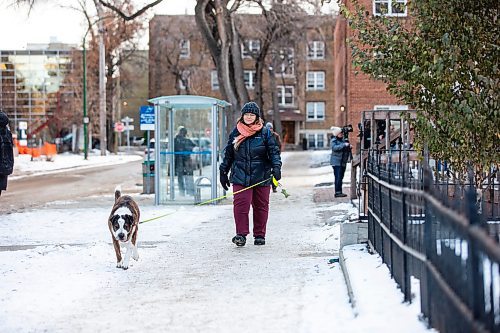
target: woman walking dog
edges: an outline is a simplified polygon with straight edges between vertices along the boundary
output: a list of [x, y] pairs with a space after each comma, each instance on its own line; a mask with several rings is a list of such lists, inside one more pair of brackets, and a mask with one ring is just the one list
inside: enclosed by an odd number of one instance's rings
[[[220, 166], [220, 181], [223, 188], [227, 191], [232, 182], [234, 195], [233, 210], [236, 229], [236, 234], [231, 241], [238, 246], [244, 246], [246, 242], [246, 237], [249, 233], [249, 217], [250, 205], [253, 209], [253, 227], [254, 245], [264, 245], [269, 209], [269, 202], [271, 179], [272, 174], [276, 180], [281, 180], [281, 169], [280, 148], [276, 140], [267, 127], [263, 127], [259, 106], [252, 101], [244, 105], [241, 111], [241, 116], [231, 134], [225, 148], [223, 161]], [[256, 184], [258, 185], [238, 193], [235, 192]]]

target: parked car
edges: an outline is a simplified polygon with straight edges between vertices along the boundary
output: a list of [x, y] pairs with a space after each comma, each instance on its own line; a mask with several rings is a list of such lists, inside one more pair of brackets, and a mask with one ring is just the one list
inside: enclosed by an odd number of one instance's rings
[[145, 144], [145, 140], [143, 136], [134, 136], [130, 137], [130, 144], [134, 146], [140, 146]]

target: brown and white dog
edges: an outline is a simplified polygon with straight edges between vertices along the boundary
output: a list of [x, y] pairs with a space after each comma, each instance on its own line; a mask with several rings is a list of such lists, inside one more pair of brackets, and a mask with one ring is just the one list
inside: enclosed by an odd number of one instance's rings
[[[109, 231], [110, 230], [117, 259], [117, 268], [128, 269], [130, 257], [137, 261], [139, 258], [137, 247], [137, 238], [140, 213], [137, 203], [129, 195], [121, 195], [121, 189], [117, 188], [115, 191], [115, 202], [108, 220]], [[121, 253], [120, 244], [123, 244], [127, 250], [123, 257]]]

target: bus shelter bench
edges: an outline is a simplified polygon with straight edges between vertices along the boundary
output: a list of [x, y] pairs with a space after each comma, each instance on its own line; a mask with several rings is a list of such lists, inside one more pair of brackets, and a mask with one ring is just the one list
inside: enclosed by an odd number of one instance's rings
[[201, 189], [204, 188], [211, 188], [211, 182], [210, 178], [202, 176], [197, 178], [194, 182], [195, 191], [194, 198], [194, 203], [196, 204], [201, 203]]

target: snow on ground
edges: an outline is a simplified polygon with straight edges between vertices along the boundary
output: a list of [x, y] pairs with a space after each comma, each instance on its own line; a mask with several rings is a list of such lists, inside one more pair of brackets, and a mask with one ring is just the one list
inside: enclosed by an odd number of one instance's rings
[[[132, 261], [129, 270], [117, 269], [106, 221], [113, 201], [113, 196], [97, 197], [95, 207], [81, 208], [76, 200], [53, 202], [40, 209], [1, 216], [0, 229], [0, 332], [129, 332], [138, 331], [197, 332], [385, 332], [428, 332], [418, 318], [418, 309], [402, 303], [402, 296], [379, 258], [356, 248], [346, 253], [359, 309], [356, 318], [350, 306], [342, 273], [338, 263], [330, 264], [329, 260], [338, 256], [339, 223], [326, 223], [319, 217], [321, 210], [332, 210], [349, 215], [353, 208], [347, 204], [315, 205], [312, 201], [312, 188], [315, 183], [333, 181], [331, 167], [308, 168], [309, 161], [324, 159], [324, 152], [283, 153], [284, 167], [282, 183], [291, 195], [287, 200], [280, 194], [272, 194], [266, 246], [254, 246], [250, 235], [247, 246], [239, 249], [230, 242], [234, 229], [230, 199], [219, 206], [156, 206], [142, 202], [140, 207], [142, 220], [166, 214], [171, 215], [142, 224], [139, 231], [139, 262]], [[109, 201], [109, 208], [103, 207], [104, 201]]]
[[386, 318], [388, 310], [391, 314], [390, 326], [387, 331], [394, 332], [403, 332], [407, 333], [418, 332], [422, 332], [424, 326], [423, 322], [418, 319], [417, 315], [420, 311], [420, 304], [418, 295], [411, 304], [404, 303], [404, 296], [397, 285], [395, 281], [391, 278], [389, 269], [382, 261], [380, 255], [369, 255], [366, 246], [359, 244], [344, 247], [342, 251], [347, 265], [353, 290], [354, 290], [355, 297], [359, 314], [359, 326], [356, 328], [363, 332], [371, 332], [378, 331], [379, 327], [378, 322], [381, 318]]

